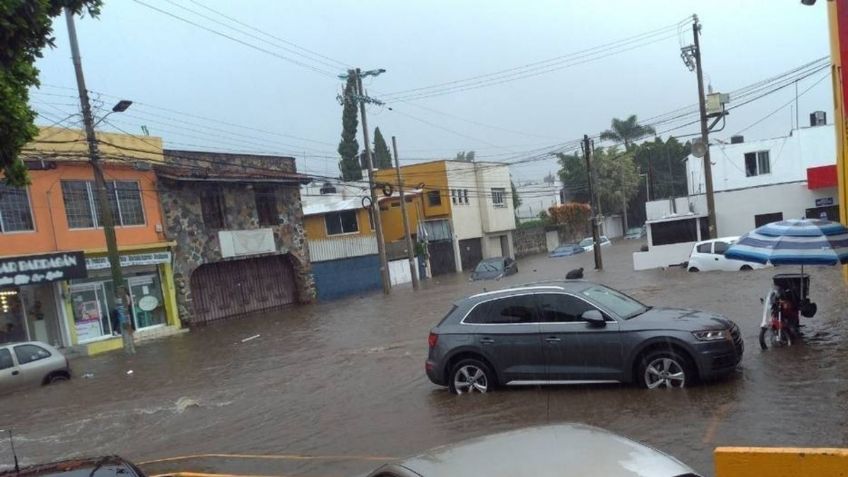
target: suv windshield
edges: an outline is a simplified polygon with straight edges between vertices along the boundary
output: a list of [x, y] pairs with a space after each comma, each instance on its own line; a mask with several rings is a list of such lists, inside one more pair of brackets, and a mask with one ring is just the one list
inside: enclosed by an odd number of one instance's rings
[[606, 287], [599, 285], [594, 285], [582, 291], [581, 294], [616, 314], [625, 319], [629, 319], [639, 315], [651, 308], [621, 293]]

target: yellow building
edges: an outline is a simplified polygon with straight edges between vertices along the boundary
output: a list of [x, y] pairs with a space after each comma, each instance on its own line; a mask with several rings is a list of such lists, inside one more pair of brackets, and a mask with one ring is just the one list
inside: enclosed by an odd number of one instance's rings
[[[413, 229], [422, 232], [428, 244], [428, 254], [431, 275], [436, 275], [471, 269], [483, 258], [502, 256], [513, 256], [512, 232], [515, 228], [515, 223], [509, 166], [501, 163], [451, 161], [448, 159], [401, 166], [401, 177], [405, 188], [420, 192], [416, 205], [412, 210], [420, 211], [420, 216], [415, 216], [417, 223]], [[400, 214], [391, 214], [384, 222], [384, 228], [393, 232], [386, 237], [387, 242], [396, 237], [395, 231], [403, 229]], [[376, 171], [376, 182], [393, 185], [397, 189], [397, 171], [389, 169]]]

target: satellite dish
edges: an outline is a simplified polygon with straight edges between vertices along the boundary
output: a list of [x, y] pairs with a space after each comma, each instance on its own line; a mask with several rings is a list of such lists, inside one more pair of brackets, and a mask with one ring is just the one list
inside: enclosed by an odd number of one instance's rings
[[692, 145], [692, 155], [698, 158], [701, 158], [705, 156], [707, 150], [705, 145], [701, 142], [694, 142]]

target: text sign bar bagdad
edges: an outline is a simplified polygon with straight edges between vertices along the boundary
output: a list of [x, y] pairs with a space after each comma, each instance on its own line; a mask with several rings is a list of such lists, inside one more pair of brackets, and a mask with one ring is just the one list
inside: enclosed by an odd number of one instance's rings
[[[137, 254], [125, 255], [120, 255], [120, 266], [124, 267], [142, 265], [153, 265], [163, 263], [169, 263], [171, 260], [171, 253], [166, 251], [164, 252], [157, 252]], [[85, 259], [85, 265], [88, 270], [97, 270], [111, 268], [107, 257], [89, 257]]]
[[87, 274], [83, 252], [62, 252], [58, 253], [4, 258], [0, 258], [0, 286], [9, 285], [23, 285], [43, 283], [76, 278], [85, 278]]

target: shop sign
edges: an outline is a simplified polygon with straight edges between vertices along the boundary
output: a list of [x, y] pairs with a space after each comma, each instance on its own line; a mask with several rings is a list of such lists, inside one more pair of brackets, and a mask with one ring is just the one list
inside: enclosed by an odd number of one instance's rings
[[[123, 255], [120, 256], [120, 264], [122, 268], [125, 267], [143, 265], [152, 265], [164, 263], [170, 263], [171, 259], [171, 253], [167, 251], [163, 252], [155, 252], [139, 254]], [[85, 260], [85, 265], [88, 270], [98, 270], [111, 268], [107, 257], [87, 257]]]
[[0, 259], [0, 286], [9, 285], [23, 285], [43, 283], [78, 278], [85, 278], [87, 274], [83, 252], [61, 252], [48, 254], [4, 258]]
[[818, 207], [831, 206], [835, 203], [833, 197], [827, 197], [825, 198], [819, 198], [815, 199], [815, 206]]

